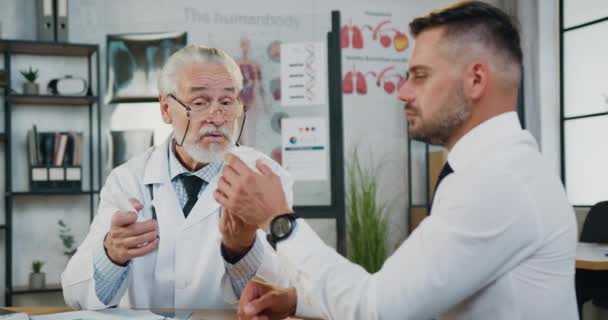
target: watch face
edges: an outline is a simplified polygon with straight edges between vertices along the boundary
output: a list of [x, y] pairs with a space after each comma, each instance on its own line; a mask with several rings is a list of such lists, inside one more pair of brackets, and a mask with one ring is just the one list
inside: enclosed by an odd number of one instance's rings
[[282, 217], [276, 220], [275, 220], [273, 224], [272, 225], [272, 229], [271, 231], [274, 236], [278, 238], [281, 238], [288, 234], [290, 230], [291, 226], [291, 221], [286, 217]]

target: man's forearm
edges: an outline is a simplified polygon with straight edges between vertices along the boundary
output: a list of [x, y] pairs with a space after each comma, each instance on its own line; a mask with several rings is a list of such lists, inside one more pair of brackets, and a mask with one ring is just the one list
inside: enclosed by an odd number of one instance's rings
[[225, 250], [222, 249], [222, 254], [225, 264], [227, 273], [230, 279], [231, 284], [236, 297], [240, 297], [241, 292], [245, 286], [256, 274], [262, 262], [264, 251], [263, 245], [260, 241], [264, 241], [257, 236], [253, 244], [253, 245], [243, 257], [235, 261], [233, 257], [227, 257]]
[[125, 279], [128, 272], [128, 266], [120, 266], [113, 263], [105, 253], [103, 242], [94, 249], [94, 271], [95, 291], [99, 300], [106, 305], [110, 303], [116, 294]]

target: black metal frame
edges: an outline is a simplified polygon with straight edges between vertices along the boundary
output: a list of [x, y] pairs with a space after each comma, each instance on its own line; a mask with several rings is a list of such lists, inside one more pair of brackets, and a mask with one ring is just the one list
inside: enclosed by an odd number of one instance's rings
[[341, 61], [340, 28], [340, 11], [331, 11], [332, 25], [331, 31], [327, 33], [328, 67], [329, 109], [330, 158], [331, 180], [331, 205], [327, 206], [295, 206], [294, 209], [300, 217], [309, 218], [317, 218], [336, 219], [337, 239], [337, 251], [342, 254], [346, 253], [345, 199], [344, 172], [343, 135], [342, 100], [342, 87], [341, 76], [342, 72]]
[[[564, 86], [564, 34], [567, 32], [602, 23], [608, 21], [608, 17], [605, 17], [569, 27], [565, 29], [564, 22], [564, 0], [559, 0], [559, 58], [560, 72], [559, 76], [560, 86], [560, 137], [560, 159], [562, 184], [567, 187], [566, 174], [565, 137], [565, 122], [575, 120], [595, 117], [608, 116], [608, 112], [604, 112], [575, 116], [569, 117], [565, 117], [564, 94], [565, 91]], [[575, 207], [590, 207], [594, 204], [574, 204]]]
[[[7, 80], [7, 86], [4, 92], [5, 154], [5, 223], [4, 227], [6, 256], [5, 263], [5, 306], [12, 306], [12, 295], [45, 292], [61, 292], [61, 287], [53, 286], [45, 289], [31, 290], [24, 288], [15, 289], [12, 280], [13, 255], [12, 246], [13, 231], [12, 227], [13, 201], [15, 197], [25, 196], [86, 195], [90, 197], [90, 221], [93, 219], [95, 207], [95, 196], [98, 192], [101, 179], [101, 152], [98, 152], [97, 164], [98, 174], [96, 178], [94, 174], [95, 169], [94, 148], [94, 106], [97, 110], [96, 123], [97, 127], [98, 151], [100, 151], [101, 125], [99, 50], [99, 46], [95, 44], [77, 44], [12, 40], [0, 40], [0, 54], [4, 54], [4, 64]], [[40, 192], [20, 191], [14, 192], [12, 182], [12, 127], [11, 123], [13, 106], [17, 104], [28, 104], [28, 99], [36, 99], [36, 104], [54, 105], [67, 103], [76, 106], [88, 106], [89, 144], [89, 190], [77, 191]], [[95, 79], [97, 88], [96, 95], [78, 98], [63, 96], [49, 96], [45, 95], [35, 96], [20, 95], [11, 93], [11, 55], [65, 56], [72, 57], [87, 57], [88, 82], [91, 87]], [[97, 69], [95, 78], [93, 78], [92, 64], [93, 55], [95, 55]]]

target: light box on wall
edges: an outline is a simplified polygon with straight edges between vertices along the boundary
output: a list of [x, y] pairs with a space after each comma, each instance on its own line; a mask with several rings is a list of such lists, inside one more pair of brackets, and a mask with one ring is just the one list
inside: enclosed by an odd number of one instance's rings
[[107, 103], [148, 102], [158, 101], [157, 80], [162, 67], [168, 58], [172, 54], [185, 46], [187, 42], [187, 32], [167, 32], [163, 33], [143, 33], [108, 35], [107, 40]]

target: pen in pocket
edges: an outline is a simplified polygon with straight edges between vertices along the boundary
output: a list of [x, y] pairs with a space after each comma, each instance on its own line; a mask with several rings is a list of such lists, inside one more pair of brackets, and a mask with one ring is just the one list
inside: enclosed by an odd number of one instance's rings
[[160, 226], [158, 225], [158, 221], [155, 206], [154, 208], [153, 201], [154, 197], [153, 192], [153, 185], [151, 184], [148, 185], [148, 189], [150, 196], [150, 208], [152, 215], [152, 219], [156, 221], [157, 221], [157, 227], [158, 229], [157, 238], [160, 239], [160, 230], [159, 232]]

